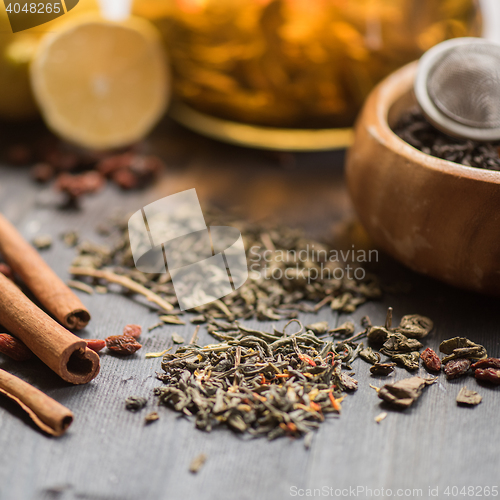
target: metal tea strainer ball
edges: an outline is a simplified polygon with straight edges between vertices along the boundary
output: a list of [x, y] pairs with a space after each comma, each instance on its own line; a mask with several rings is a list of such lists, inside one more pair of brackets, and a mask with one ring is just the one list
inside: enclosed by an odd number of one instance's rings
[[500, 140], [500, 45], [484, 39], [471, 37], [447, 40], [430, 49], [420, 59], [414, 86], [416, 98], [428, 120], [439, 129], [453, 136], [481, 141], [489, 141]]

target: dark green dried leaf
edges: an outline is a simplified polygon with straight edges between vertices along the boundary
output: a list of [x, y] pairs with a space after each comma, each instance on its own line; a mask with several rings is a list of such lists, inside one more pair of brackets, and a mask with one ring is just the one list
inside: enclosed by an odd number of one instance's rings
[[380, 354], [374, 352], [372, 348], [368, 347], [363, 349], [359, 352], [359, 356], [363, 359], [369, 363], [374, 364], [380, 361]]
[[420, 353], [417, 351], [405, 354], [396, 354], [391, 357], [392, 360], [402, 365], [409, 370], [418, 370], [419, 366]]
[[433, 328], [433, 324], [432, 320], [424, 316], [414, 314], [410, 315], [406, 315], [402, 318], [399, 326], [394, 331], [404, 334], [407, 338], [415, 338], [419, 339], [424, 337], [428, 335]]

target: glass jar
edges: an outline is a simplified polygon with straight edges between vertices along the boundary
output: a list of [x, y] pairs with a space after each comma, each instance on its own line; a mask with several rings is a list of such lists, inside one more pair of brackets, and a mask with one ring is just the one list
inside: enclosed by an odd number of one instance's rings
[[481, 20], [479, 6], [475, 0], [135, 0], [134, 12], [153, 21], [162, 33], [172, 65], [174, 96], [184, 112], [184, 121], [209, 120], [204, 125], [210, 129], [210, 124], [243, 124], [266, 128], [295, 129], [344, 129], [351, 126], [365, 98], [377, 82], [399, 67], [415, 59], [432, 46], [448, 38], [481, 35]]

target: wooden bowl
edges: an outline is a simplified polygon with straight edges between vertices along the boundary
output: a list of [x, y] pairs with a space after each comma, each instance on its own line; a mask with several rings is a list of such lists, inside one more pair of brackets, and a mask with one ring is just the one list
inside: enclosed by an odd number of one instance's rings
[[369, 96], [356, 124], [354, 144], [348, 153], [346, 171], [348, 187], [355, 207], [363, 225], [376, 244], [395, 258], [416, 271], [460, 287], [493, 294], [500, 294], [500, 172], [464, 166], [422, 153], [395, 135], [390, 127], [404, 111], [415, 105], [412, 87], [418, 63], [411, 63], [391, 75], [378, 85]]

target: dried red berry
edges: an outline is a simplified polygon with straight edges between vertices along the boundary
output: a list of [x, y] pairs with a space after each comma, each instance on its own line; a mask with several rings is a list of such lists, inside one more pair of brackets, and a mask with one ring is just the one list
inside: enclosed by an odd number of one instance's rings
[[114, 172], [112, 176], [112, 180], [119, 186], [123, 189], [127, 190], [135, 188], [138, 186], [139, 182], [138, 176], [132, 172], [128, 169], [121, 169]]
[[471, 360], [464, 358], [460, 358], [458, 359], [454, 359], [447, 362], [444, 368], [444, 371], [446, 375], [447, 379], [454, 379], [459, 377], [465, 374], [469, 369], [471, 365]]
[[0, 272], [8, 278], [12, 280], [13, 280], [13, 273], [11, 269], [8, 265], [4, 263], [0, 263]]
[[118, 354], [126, 355], [130, 355], [134, 353], [143, 346], [133, 337], [129, 335], [116, 335], [105, 338], [106, 345], [109, 349]]
[[101, 350], [105, 347], [106, 347], [106, 341], [101, 339], [86, 339], [87, 345], [88, 348], [96, 352], [102, 351]]
[[490, 368], [500, 369], [500, 359], [498, 358], [484, 358], [486, 359], [481, 359], [475, 363], [470, 366], [474, 370], [479, 368], [483, 369]]
[[130, 164], [133, 154], [129, 152], [122, 154], [112, 155], [100, 160], [96, 165], [96, 169], [103, 175], [109, 177], [114, 173], [118, 171], [123, 169], [127, 169]]
[[493, 383], [499, 385], [500, 383], [500, 369], [491, 368], [483, 369], [478, 368], [475, 371], [474, 375], [476, 379]]
[[52, 179], [55, 175], [56, 171], [52, 165], [48, 163], [38, 163], [34, 165], [31, 171], [31, 175], [34, 180], [41, 183], [45, 183]]
[[59, 190], [68, 194], [72, 197], [76, 198], [84, 194], [98, 191], [104, 186], [104, 177], [98, 172], [94, 171], [90, 171], [79, 175], [63, 174], [59, 175], [56, 182], [56, 188]]
[[139, 338], [142, 332], [142, 327], [138, 325], [133, 324], [129, 324], [124, 327], [123, 331], [123, 335], [128, 335], [133, 337], [137, 339]]
[[24, 361], [32, 358], [33, 354], [26, 346], [23, 342], [9, 334], [4, 333], [0, 335], [0, 352], [8, 356], [17, 361]]
[[439, 357], [433, 349], [427, 348], [419, 355], [426, 369], [432, 372], [439, 372], [441, 369], [441, 361]]

